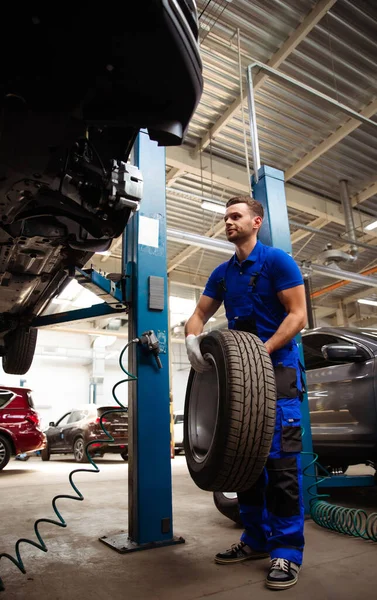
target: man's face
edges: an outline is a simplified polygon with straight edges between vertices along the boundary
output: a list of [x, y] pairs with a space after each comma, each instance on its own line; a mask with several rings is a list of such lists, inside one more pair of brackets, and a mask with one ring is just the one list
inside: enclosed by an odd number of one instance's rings
[[246, 203], [239, 203], [231, 206], [226, 209], [226, 212], [224, 217], [227, 239], [233, 243], [238, 244], [249, 239], [256, 234], [262, 222], [262, 218], [258, 216], [253, 215]]

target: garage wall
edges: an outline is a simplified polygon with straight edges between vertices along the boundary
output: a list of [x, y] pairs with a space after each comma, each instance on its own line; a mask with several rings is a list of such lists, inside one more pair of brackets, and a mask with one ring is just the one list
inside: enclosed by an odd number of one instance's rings
[[175, 410], [183, 410], [184, 406], [187, 382], [190, 370], [190, 364], [187, 357], [185, 346], [184, 344], [172, 342], [170, 352], [171, 350], [172, 377], [173, 405]]
[[[0, 365], [0, 384], [18, 387], [23, 385], [32, 389], [35, 406], [43, 420], [43, 425], [56, 420], [75, 405], [85, 404], [89, 402], [89, 388], [91, 377], [92, 350], [90, 336], [79, 334], [40, 330], [38, 336], [38, 341], [36, 353], [32, 366], [28, 373], [22, 376], [5, 374]], [[187, 382], [189, 371], [189, 365], [184, 344], [172, 343], [171, 348], [173, 398], [175, 411], [183, 409]], [[125, 343], [124, 339], [120, 339], [106, 352], [104, 383], [97, 385], [97, 404], [116, 405], [112, 397], [112, 387], [116, 382], [125, 377], [119, 368], [118, 361], [119, 354]], [[118, 388], [118, 398], [127, 407], [129, 386], [134, 384], [124, 384]]]

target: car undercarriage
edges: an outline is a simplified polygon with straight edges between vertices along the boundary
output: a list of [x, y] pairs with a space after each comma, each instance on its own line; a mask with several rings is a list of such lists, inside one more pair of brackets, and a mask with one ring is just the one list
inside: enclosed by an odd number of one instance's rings
[[105, 9], [86, 2], [81, 3], [65, 2], [63, 11], [57, 16], [55, 5], [43, 1], [18, 11], [7, 8], [1, 41], [2, 54], [8, 56], [0, 71], [0, 351], [6, 373], [24, 373], [30, 368], [38, 333], [32, 326], [33, 321], [74, 276], [76, 267], [83, 267], [95, 252], [108, 250], [114, 238], [121, 235], [133, 211], [137, 209], [142, 196], [143, 181], [141, 172], [128, 160], [139, 129], [146, 129], [151, 139], [165, 146], [180, 144], [202, 92], [201, 63], [197, 43], [198, 29], [195, 3], [191, 0], [139, 0], [128, 3], [116, 3]]

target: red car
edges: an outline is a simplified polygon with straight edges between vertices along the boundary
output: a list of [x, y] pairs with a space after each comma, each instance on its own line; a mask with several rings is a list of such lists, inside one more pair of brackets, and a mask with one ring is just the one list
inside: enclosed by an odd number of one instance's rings
[[11, 455], [16, 455], [39, 450], [44, 448], [46, 443], [46, 438], [40, 427], [40, 419], [38, 413], [35, 411], [31, 394], [31, 390], [24, 388], [17, 388], [0, 386], [0, 471], [6, 466], [10, 459]]

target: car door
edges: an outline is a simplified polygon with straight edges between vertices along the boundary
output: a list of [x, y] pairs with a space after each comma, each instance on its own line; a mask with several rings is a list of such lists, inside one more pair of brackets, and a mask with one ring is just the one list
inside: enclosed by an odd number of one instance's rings
[[82, 433], [81, 429], [82, 421], [85, 416], [85, 411], [81, 410], [73, 410], [70, 415], [67, 424], [64, 429], [63, 434], [64, 442], [63, 442], [65, 450], [71, 452], [73, 448], [73, 444], [76, 437], [78, 433]]
[[[355, 443], [360, 444], [373, 445], [375, 441], [376, 421], [376, 412], [374, 394], [374, 359], [368, 349], [350, 338], [326, 333], [314, 333], [304, 335], [302, 339], [307, 377], [308, 395], [313, 441], [316, 448], [341, 446], [345, 447]], [[356, 345], [365, 358], [362, 362], [346, 362], [342, 363], [334, 362], [325, 359], [321, 350], [323, 346], [328, 344]]]
[[51, 452], [59, 451], [63, 448], [64, 440], [64, 434], [63, 436], [64, 427], [67, 425], [71, 412], [68, 412], [59, 419], [54, 426], [50, 426], [46, 433], [49, 447]]

